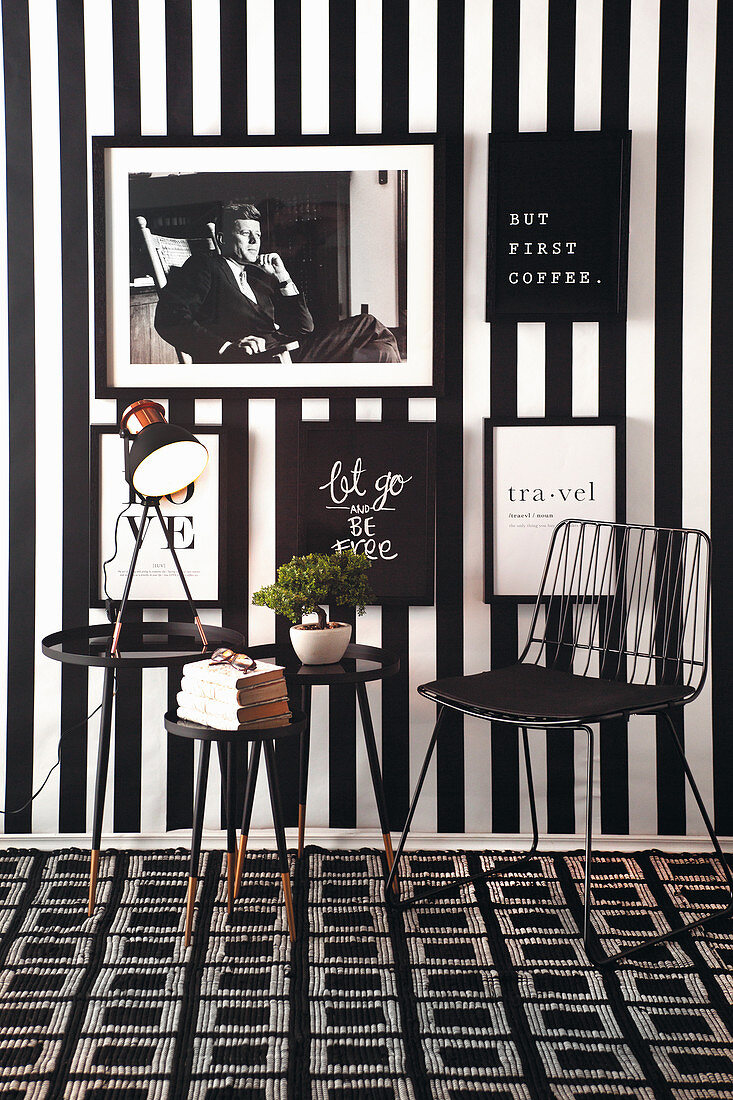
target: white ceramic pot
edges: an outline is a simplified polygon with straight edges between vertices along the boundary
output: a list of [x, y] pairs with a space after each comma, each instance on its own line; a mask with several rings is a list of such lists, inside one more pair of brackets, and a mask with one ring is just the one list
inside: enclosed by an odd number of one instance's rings
[[339, 663], [350, 641], [352, 630], [351, 625], [346, 623], [332, 623], [324, 629], [312, 629], [297, 625], [290, 628], [290, 637], [292, 646], [301, 663], [307, 665], [323, 665]]

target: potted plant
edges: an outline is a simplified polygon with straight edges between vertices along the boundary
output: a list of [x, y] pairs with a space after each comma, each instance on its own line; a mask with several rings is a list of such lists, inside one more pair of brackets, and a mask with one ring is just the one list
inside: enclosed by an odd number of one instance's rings
[[[337, 663], [343, 655], [351, 637], [351, 624], [328, 621], [322, 604], [353, 606], [360, 615], [364, 613], [365, 605], [373, 596], [366, 576], [371, 563], [367, 557], [349, 549], [331, 554], [314, 553], [294, 558], [278, 568], [276, 582], [253, 593], [252, 604], [268, 607], [297, 624], [290, 629], [291, 644], [302, 663], [312, 665]], [[301, 623], [302, 615], [315, 612], [317, 622]]]

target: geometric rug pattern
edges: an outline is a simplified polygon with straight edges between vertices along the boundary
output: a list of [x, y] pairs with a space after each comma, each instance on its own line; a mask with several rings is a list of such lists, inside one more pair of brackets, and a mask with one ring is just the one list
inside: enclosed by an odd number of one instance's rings
[[[298, 940], [290, 945], [275, 853], [248, 852], [240, 896], [228, 918], [222, 852], [204, 853], [191, 948], [182, 946], [188, 855], [183, 851], [103, 851], [95, 914], [86, 917], [89, 855], [78, 850], [0, 852], [0, 1097], [7, 1100], [241, 1100], [541, 1100], [729, 1100], [733, 1095], [733, 922], [726, 917], [673, 943], [652, 947], [604, 973], [589, 965], [577, 930], [583, 877], [583, 854], [542, 854], [507, 876], [400, 913], [383, 904], [383, 855], [377, 851], [333, 852], [310, 848], [292, 868]], [[606, 952], [665, 930], [679, 906], [689, 919], [725, 902], [720, 873], [705, 855], [601, 854], [595, 860], [594, 925]], [[492, 853], [409, 853], [404, 890], [492, 866]]]

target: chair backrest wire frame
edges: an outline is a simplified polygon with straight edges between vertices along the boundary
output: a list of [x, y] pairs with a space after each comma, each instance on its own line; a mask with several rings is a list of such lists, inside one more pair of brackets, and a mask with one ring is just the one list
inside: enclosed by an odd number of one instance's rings
[[581, 676], [597, 674], [602, 678], [640, 684], [673, 684], [693, 689], [687, 701], [699, 694], [706, 676], [708, 659], [710, 542], [704, 531], [572, 519], [562, 522], [554, 529], [521, 662], [564, 668]]

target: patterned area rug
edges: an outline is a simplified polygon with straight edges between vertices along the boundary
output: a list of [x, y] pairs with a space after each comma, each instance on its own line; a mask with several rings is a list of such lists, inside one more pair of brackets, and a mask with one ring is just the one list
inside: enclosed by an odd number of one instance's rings
[[[244, 890], [228, 920], [221, 852], [205, 856], [192, 947], [184, 950], [182, 929], [187, 877], [186, 852], [104, 852], [95, 915], [84, 916], [89, 855], [78, 851], [0, 853], [0, 1090], [3, 1100], [105, 1100], [123, 1093], [128, 1100], [470, 1100], [479, 1095], [498, 1100], [720, 1099], [733, 1097], [733, 922], [724, 919], [679, 943], [655, 947], [603, 975], [588, 964], [577, 930], [583, 876], [581, 856], [542, 855], [504, 879], [399, 915], [384, 906], [381, 855], [375, 852], [330, 853], [310, 848], [294, 871], [298, 940], [291, 950], [274, 854], [252, 853], [246, 862]], [[675, 904], [691, 912], [723, 902], [722, 890], [709, 883], [715, 867], [705, 857], [652, 854], [599, 856], [596, 902], [605, 912], [595, 923], [607, 951], [618, 950], [630, 938], [664, 931]], [[414, 883], [426, 884], [446, 873], [473, 873], [492, 862], [491, 853], [424, 853], [409, 858]]]

